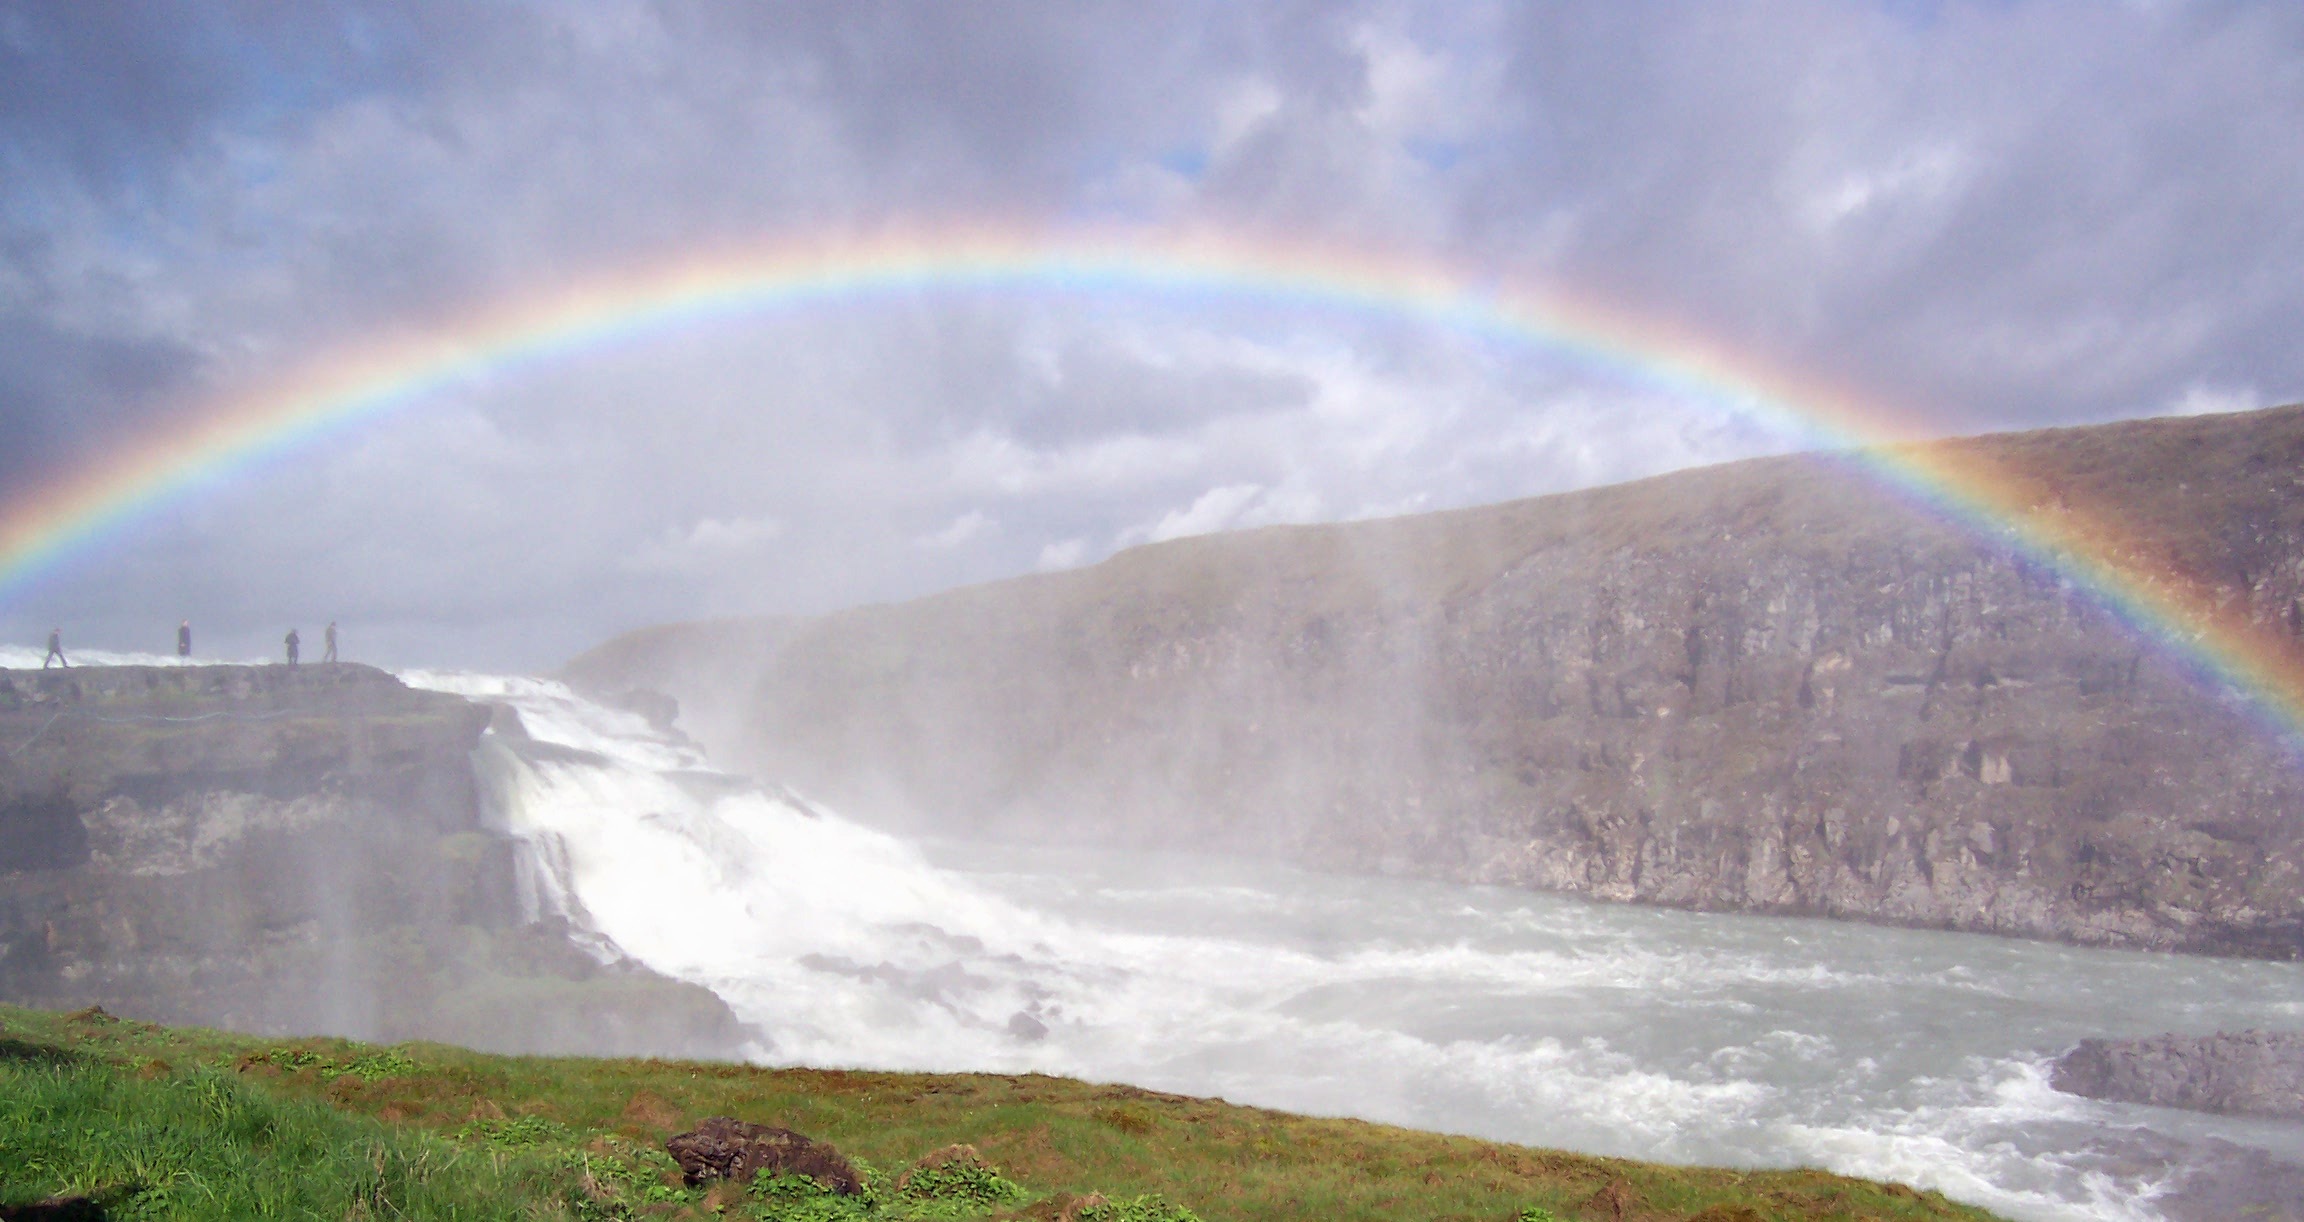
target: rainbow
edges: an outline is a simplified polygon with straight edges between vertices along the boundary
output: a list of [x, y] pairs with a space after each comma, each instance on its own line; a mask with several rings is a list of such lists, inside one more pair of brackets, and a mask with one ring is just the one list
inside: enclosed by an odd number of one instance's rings
[[2304, 666], [2294, 650], [2181, 574], [2155, 563], [2102, 516], [2058, 504], [2019, 474], [1995, 469], [1954, 447], [1895, 444], [1928, 436], [1924, 421], [1840, 385], [1796, 375], [1682, 329], [1561, 290], [1502, 284], [1431, 261], [1227, 236], [1049, 234], [956, 228], [737, 247], [577, 283], [479, 311], [435, 330], [369, 342], [267, 377], [260, 389], [199, 402], [104, 461], [59, 475], [0, 506], [0, 606], [14, 599], [33, 578], [163, 503], [350, 425], [425, 401], [461, 385], [514, 373], [596, 347], [705, 321], [906, 293], [981, 290], [1209, 297], [1404, 317], [1541, 347], [1639, 382], [1755, 415], [1828, 448], [1852, 448], [1852, 460], [1988, 538], [2048, 565], [2215, 682], [2244, 693], [2291, 743], [2304, 743]]

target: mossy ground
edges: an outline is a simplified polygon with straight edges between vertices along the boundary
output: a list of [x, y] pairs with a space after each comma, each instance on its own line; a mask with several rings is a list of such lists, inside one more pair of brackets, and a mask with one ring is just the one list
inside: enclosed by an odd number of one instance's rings
[[[379, 1047], [326, 1039], [283, 1040], [0, 1007], [0, 1210], [59, 1195], [89, 1195], [112, 1217], [743, 1218], [1059, 1217], [1065, 1201], [1100, 1193], [1107, 1204], [1075, 1218], [1122, 1222], [1168, 1219], [1580, 1219], [1725, 1221], [1987, 1219], [1990, 1215], [1934, 1195], [1807, 1170], [1737, 1172], [1588, 1157], [1040, 1076], [934, 1075], [769, 1068], [694, 1062], [499, 1057], [425, 1043]], [[682, 1187], [661, 1140], [712, 1114], [784, 1126], [829, 1142], [875, 1171], [873, 1203], [828, 1200], [792, 1182], [707, 1192]], [[898, 1174], [924, 1155], [962, 1142], [979, 1151], [999, 1179], [955, 1169], [941, 1188], [897, 1190]]]

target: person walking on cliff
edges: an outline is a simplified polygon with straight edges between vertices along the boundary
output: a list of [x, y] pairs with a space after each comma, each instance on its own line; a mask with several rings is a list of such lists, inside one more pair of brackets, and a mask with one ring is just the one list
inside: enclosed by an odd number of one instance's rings
[[287, 664], [293, 667], [299, 664], [300, 636], [295, 629], [291, 627], [285, 638]]
[[180, 623], [176, 641], [177, 655], [180, 659], [188, 659], [191, 653], [192, 639], [191, 630], [187, 619]]
[[332, 664], [338, 662], [337, 626], [334, 621], [330, 621], [326, 627], [324, 635], [324, 662]]
[[49, 669], [51, 663], [59, 663], [65, 668], [70, 669], [70, 664], [61, 646], [60, 626], [52, 629], [47, 642], [47, 655], [44, 659], [42, 670]]

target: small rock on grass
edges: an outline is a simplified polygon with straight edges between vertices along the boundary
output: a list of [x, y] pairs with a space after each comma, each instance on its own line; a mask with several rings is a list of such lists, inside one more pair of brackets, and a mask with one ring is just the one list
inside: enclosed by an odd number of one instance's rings
[[681, 1168], [686, 1183], [692, 1187], [709, 1179], [722, 1178], [746, 1185], [761, 1171], [809, 1176], [839, 1195], [857, 1195], [862, 1189], [856, 1169], [835, 1148], [786, 1129], [750, 1123], [724, 1116], [708, 1118], [693, 1130], [670, 1137], [664, 1145]]

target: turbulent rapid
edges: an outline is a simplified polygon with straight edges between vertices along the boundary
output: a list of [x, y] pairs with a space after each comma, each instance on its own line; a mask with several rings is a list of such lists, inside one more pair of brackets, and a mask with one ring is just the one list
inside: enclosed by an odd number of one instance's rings
[[932, 1070], [1042, 1071], [1569, 1149], [1680, 1162], [1811, 1166], [1930, 1187], [2020, 1219], [2159, 1219], [2167, 1192], [2236, 1155], [2304, 1162], [2304, 1126], [2097, 1103], [2050, 1090], [2048, 1059], [2086, 1035], [2304, 1026], [2304, 967], [2119, 952], [1826, 922], [1679, 913], [1472, 887], [1326, 876], [1192, 858], [906, 842], [809, 805], [803, 797], [715, 771], [696, 748], [544, 680], [416, 672], [408, 682], [514, 707], [533, 742], [492, 741], [481, 753], [496, 817], [527, 846], [528, 901], [658, 970], [714, 989], [756, 1032], [763, 1061]]

